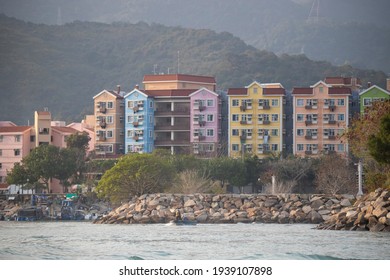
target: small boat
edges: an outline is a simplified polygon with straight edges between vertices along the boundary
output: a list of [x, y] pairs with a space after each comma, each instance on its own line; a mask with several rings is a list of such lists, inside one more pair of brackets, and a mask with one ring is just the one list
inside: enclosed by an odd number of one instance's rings
[[17, 212], [16, 219], [18, 221], [33, 221], [42, 220], [44, 216], [43, 211], [41, 207], [31, 207], [29, 208], [25, 208], [21, 209]]
[[179, 226], [184, 225], [197, 225], [197, 221], [191, 221], [187, 219], [182, 219], [184, 220], [176, 220], [172, 221], [172, 223]]

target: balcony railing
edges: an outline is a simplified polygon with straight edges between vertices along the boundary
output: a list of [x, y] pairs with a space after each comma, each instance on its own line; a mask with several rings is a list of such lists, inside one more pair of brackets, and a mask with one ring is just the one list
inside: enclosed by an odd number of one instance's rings
[[154, 142], [155, 146], [188, 146], [190, 145], [190, 141], [189, 139], [187, 140], [183, 139], [179, 140], [163, 139], [156, 139]]
[[247, 107], [246, 105], [241, 105], [240, 107], [240, 111], [246, 111]]
[[100, 113], [106, 113], [106, 107], [100, 107], [99, 110]]
[[162, 110], [158, 110], [158, 108], [155, 112], [155, 116], [168, 116], [173, 115], [171, 116], [180, 115], [188, 115], [189, 117], [190, 111], [188, 108], [179, 108], [181, 109], [176, 109], [173, 111], [164, 109]]

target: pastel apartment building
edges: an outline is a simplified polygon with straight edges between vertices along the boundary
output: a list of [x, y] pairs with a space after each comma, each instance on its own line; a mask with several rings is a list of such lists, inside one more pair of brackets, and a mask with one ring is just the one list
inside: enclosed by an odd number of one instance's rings
[[[5, 183], [7, 172], [13, 168], [15, 163], [21, 162], [21, 160], [31, 152], [31, 150], [41, 145], [53, 145], [62, 148], [66, 148], [66, 138], [73, 134], [82, 132], [82, 131], [66, 126], [64, 122], [53, 122], [50, 112], [46, 110], [42, 111], [36, 111], [34, 114], [34, 126], [18, 126], [10, 122], [1, 122], [0, 127], [0, 183], [7, 187]], [[49, 192], [62, 193], [63, 189], [58, 180], [53, 179], [49, 186]], [[72, 126], [77, 126], [75, 122]]]
[[294, 88], [292, 92], [293, 98], [293, 153], [298, 156], [305, 157], [317, 157], [322, 154], [336, 153], [346, 157], [348, 151], [347, 139], [343, 135], [349, 124], [349, 99], [351, 95], [351, 87], [333, 86], [319, 80], [316, 84], [306, 88]]
[[[365, 114], [366, 108], [368, 108], [372, 106], [373, 102], [382, 102], [390, 99], [390, 92], [388, 88], [388, 90], [382, 89], [382, 88], [375, 85], [374, 85], [359, 93], [360, 103], [360, 114], [363, 115]], [[390, 86], [389, 78], [387, 81], [389, 88]]]
[[102, 91], [93, 97], [94, 101], [94, 105], [95, 125], [94, 129], [95, 133], [95, 150], [97, 156], [108, 157], [117, 157], [124, 154], [124, 143], [125, 135], [124, 130], [125, 126], [124, 121], [124, 113], [125, 109], [124, 98], [125, 93], [120, 91], [119, 85], [117, 91], [107, 90]]
[[[145, 90], [137, 87], [124, 96], [125, 102], [125, 153], [137, 152], [142, 153], [149, 153], [156, 149], [166, 149], [172, 154], [187, 154], [194, 153], [200, 156], [215, 156], [217, 151], [219, 138], [218, 114], [219, 110], [218, 94], [214, 92], [216, 86], [215, 77], [177, 74], [167, 75], [145, 75], [143, 82]], [[199, 103], [206, 104], [204, 108], [207, 112], [200, 114]], [[198, 121], [204, 117], [209, 120], [203, 127], [203, 122]], [[202, 133], [208, 134], [207, 138], [203, 139]]]
[[228, 125], [228, 155], [235, 158], [244, 156], [246, 154], [251, 154], [263, 158], [271, 154], [278, 155], [283, 152], [283, 124], [284, 120], [283, 109], [285, 94], [285, 90], [280, 83], [258, 83], [256, 81], [244, 88], [230, 88], [228, 91], [229, 124]]
[[209, 158], [218, 156], [220, 151], [221, 121], [221, 109], [220, 111], [221, 100], [219, 95], [213, 91], [205, 88], [202, 88], [189, 95], [191, 107], [190, 108], [190, 132], [191, 130], [190, 140], [192, 147], [192, 153], [200, 157]]
[[124, 96], [125, 100], [125, 154], [134, 152], [139, 153], [152, 153], [154, 146], [154, 99], [141, 91], [136, 87], [135, 89]]

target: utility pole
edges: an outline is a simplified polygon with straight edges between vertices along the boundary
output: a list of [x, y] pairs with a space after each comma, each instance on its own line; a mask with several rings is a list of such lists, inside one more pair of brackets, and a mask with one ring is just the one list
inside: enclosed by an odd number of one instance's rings
[[363, 169], [363, 165], [361, 160], [360, 159], [357, 165], [358, 167], [358, 191], [357, 196], [359, 196], [363, 195], [363, 189], [362, 191], [363, 182], [362, 177]]

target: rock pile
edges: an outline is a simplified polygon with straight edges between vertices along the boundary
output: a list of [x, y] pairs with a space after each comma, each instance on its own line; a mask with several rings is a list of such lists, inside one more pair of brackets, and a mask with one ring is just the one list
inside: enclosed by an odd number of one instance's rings
[[183, 218], [200, 223], [236, 223], [240, 222], [247, 223], [251, 222], [272, 223], [309, 223], [318, 224], [329, 219], [333, 215], [339, 213], [345, 207], [351, 206], [351, 202], [355, 200], [354, 196], [347, 195], [330, 197], [323, 195], [291, 194], [267, 195], [244, 195], [230, 194], [222, 195], [200, 194], [187, 195], [177, 194], [150, 194], [138, 197], [129, 202], [124, 204], [110, 212], [109, 214], [96, 220], [95, 223], [102, 223], [113, 224], [122, 223], [126, 224], [139, 223], [165, 223], [174, 220], [174, 214], [177, 208], [181, 213]]
[[374, 231], [374, 232], [383, 231], [390, 232], [390, 191], [388, 190], [377, 189], [376, 191], [362, 197], [353, 204], [355, 205], [345, 207], [339, 212], [334, 214], [328, 219], [317, 227], [320, 229], [343, 230]]

